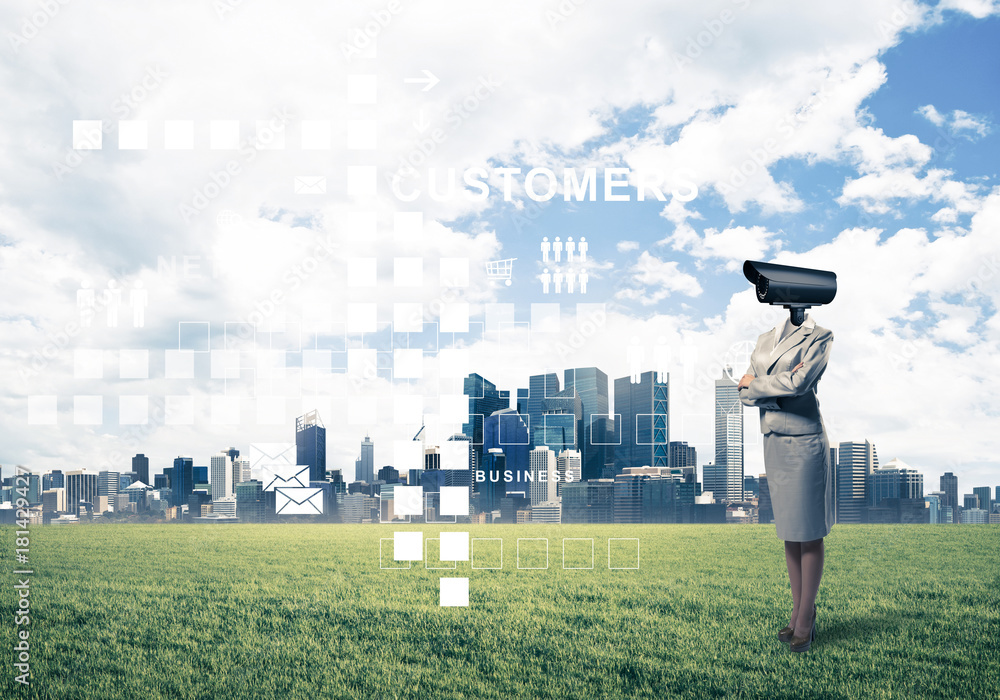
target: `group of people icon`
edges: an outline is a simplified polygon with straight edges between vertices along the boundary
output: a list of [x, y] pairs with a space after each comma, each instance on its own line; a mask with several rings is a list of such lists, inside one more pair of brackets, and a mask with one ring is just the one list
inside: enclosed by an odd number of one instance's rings
[[548, 237], [543, 237], [540, 248], [542, 255], [542, 263], [550, 263], [550, 254], [555, 263], [561, 262], [562, 254], [564, 250], [566, 254], [566, 261], [570, 263], [574, 262], [574, 255], [578, 252], [579, 262], [586, 262], [589, 246], [585, 237], [581, 237], [578, 243], [574, 241], [573, 237], [568, 237], [565, 242], [561, 241], [560, 237], [555, 237], [554, 241], [550, 242]]
[[589, 276], [585, 269], [578, 273], [572, 269], [562, 272], [557, 270], [553, 273], [550, 273], [549, 269], [545, 268], [543, 272], [539, 277], [542, 283], [542, 290], [544, 294], [549, 294], [552, 289], [556, 293], [562, 293], [563, 289], [563, 284], [565, 281], [565, 292], [571, 294], [576, 291], [577, 281], [579, 284], [579, 293], [586, 293]]
[[[110, 279], [105, 289], [101, 291], [99, 296], [88, 280], [83, 280], [80, 287], [77, 291], [77, 304], [80, 314], [80, 323], [82, 327], [90, 327], [97, 313], [99, 306], [104, 307], [106, 314], [106, 326], [111, 327], [117, 327], [119, 322], [119, 310], [122, 304], [123, 290], [118, 280]], [[145, 315], [145, 309], [148, 304], [148, 291], [144, 288], [142, 280], [137, 280], [133, 283], [133, 287], [129, 292], [129, 303], [133, 312], [133, 327], [144, 327]]]
[[[577, 292], [586, 293], [589, 280], [589, 274], [585, 268], [560, 270], [555, 268], [551, 271], [547, 266], [539, 276], [542, 286], [542, 294], [548, 294], [553, 292], [557, 294], [563, 293], [565, 284], [565, 292], [571, 294]], [[562, 262], [564, 252], [566, 262], [583, 264], [587, 262], [587, 254], [589, 247], [585, 237], [581, 237], [578, 243], [571, 236], [564, 241], [558, 236], [551, 242], [548, 237], [543, 237], [540, 247], [542, 258], [542, 262], [546, 264]]]

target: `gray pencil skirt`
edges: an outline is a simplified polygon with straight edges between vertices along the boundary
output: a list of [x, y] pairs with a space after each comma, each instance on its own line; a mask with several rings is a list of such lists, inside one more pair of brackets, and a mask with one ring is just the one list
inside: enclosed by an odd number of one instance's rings
[[825, 432], [804, 435], [764, 434], [763, 441], [765, 469], [778, 538], [788, 541], [803, 542], [819, 539], [828, 535], [834, 522], [834, 476], [827, 437]]

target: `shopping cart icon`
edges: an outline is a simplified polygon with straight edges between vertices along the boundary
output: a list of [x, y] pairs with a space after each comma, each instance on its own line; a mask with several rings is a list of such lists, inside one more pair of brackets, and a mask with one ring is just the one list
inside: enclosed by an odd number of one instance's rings
[[488, 279], [500, 280], [504, 280], [504, 285], [511, 286], [512, 268], [512, 263], [517, 258], [512, 258], [494, 261], [490, 261], [486, 263], [486, 273]]

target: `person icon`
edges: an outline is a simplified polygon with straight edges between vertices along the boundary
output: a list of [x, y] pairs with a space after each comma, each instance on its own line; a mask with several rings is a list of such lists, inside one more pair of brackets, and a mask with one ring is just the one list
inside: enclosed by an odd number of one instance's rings
[[148, 302], [148, 291], [143, 286], [142, 279], [135, 281], [129, 296], [129, 303], [133, 311], [133, 326], [137, 328], [144, 327], [144, 312]]
[[670, 359], [670, 348], [667, 344], [666, 338], [662, 335], [657, 338], [657, 342], [654, 348], [654, 363], [657, 381], [661, 383], [666, 383], [669, 369]]
[[630, 382], [637, 385], [641, 380], [641, 369], [644, 352], [639, 340], [638, 336], [632, 336], [630, 343], [626, 350], [626, 358], [629, 366], [630, 376]]
[[581, 237], [579, 243], [577, 247], [579, 252], [580, 262], [586, 262], [587, 254], [589, 247], [585, 237]]
[[565, 244], [565, 249], [567, 256], [567, 262], [573, 262], [573, 258], [576, 248], [576, 244], [572, 237], [568, 237], [567, 241]]
[[543, 272], [539, 277], [542, 283], [543, 290], [543, 294], [548, 294], [551, 289], [549, 289], [552, 277], [549, 271], [546, 267]]
[[556, 237], [552, 245], [553, 255], [554, 253], [554, 259], [557, 263], [561, 261], [561, 256], [563, 248], [563, 244], [558, 236]]
[[106, 304], [106, 319], [108, 327], [118, 327], [118, 311], [121, 304], [122, 290], [118, 287], [118, 283], [114, 278], [108, 281], [108, 286], [104, 291], [104, 300]]
[[580, 271], [579, 277], [580, 293], [584, 295], [587, 291], [587, 284], [589, 280], [589, 275], [585, 269]]
[[548, 264], [549, 260], [549, 256], [551, 248], [551, 244], [548, 239], [548, 237], [543, 237], [540, 248], [542, 255], [542, 261]]
[[95, 308], [96, 302], [95, 290], [91, 288], [89, 280], [83, 280], [76, 294], [77, 302], [80, 314], [80, 323], [82, 327], [90, 327], [96, 312]]
[[557, 295], [562, 292], [562, 284], [564, 276], [562, 273], [557, 271], [553, 274], [554, 287], [554, 291]]
[[576, 279], [576, 275], [574, 270], [570, 269], [565, 273], [565, 277], [567, 288], [567, 293], [574, 294], [574, 284]]

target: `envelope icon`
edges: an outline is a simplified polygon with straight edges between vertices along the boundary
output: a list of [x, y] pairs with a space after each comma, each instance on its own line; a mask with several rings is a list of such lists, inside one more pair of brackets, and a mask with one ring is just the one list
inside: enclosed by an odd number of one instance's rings
[[252, 478], [263, 482], [263, 491], [271, 491], [278, 488], [295, 487], [308, 487], [310, 478], [310, 467], [306, 465], [291, 465], [274, 464], [270, 465], [262, 465], [252, 469]]
[[277, 488], [275, 495], [275, 502], [276, 514], [283, 515], [323, 515], [323, 488]]
[[325, 194], [326, 190], [327, 180], [325, 176], [295, 176], [293, 182], [294, 194]]
[[251, 443], [249, 457], [251, 469], [266, 465], [268, 466], [282, 464], [296, 466], [297, 460], [296, 447], [295, 443]]

